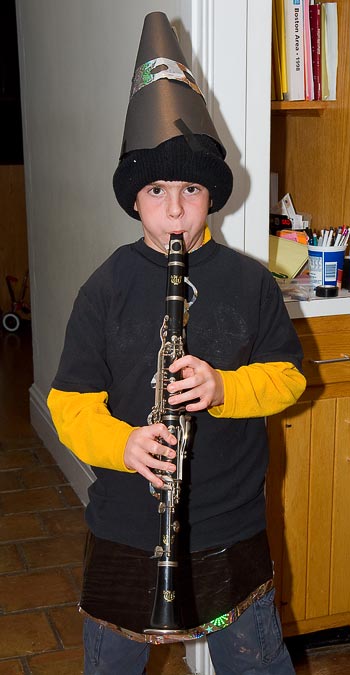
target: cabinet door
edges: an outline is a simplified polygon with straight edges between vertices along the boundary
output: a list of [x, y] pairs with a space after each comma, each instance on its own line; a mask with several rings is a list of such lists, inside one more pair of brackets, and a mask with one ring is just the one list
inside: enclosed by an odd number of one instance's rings
[[350, 613], [350, 398], [346, 397], [337, 400], [335, 439], [335, 460], [332, 519], [331, 562], [330, 585], [330, 614]]
[[349, 446], [350, 398], [324, 398], [295, 405], [285, 413], [270, 418], [268, 424], [270, 444], [270, 464], [267, 481], [267, 506], [268, 528], [272, 555], [276, 568], [277, 599], [286, 635], [341, 624], [350, 607], [350, 579], [347, 562], [350, 558], [349, 491], [350, 456]]

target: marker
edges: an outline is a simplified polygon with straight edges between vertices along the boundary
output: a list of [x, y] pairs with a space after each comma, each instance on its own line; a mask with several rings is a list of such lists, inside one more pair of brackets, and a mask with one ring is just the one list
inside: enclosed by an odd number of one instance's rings
[[305, 231], [308, 237], [308, 241], [309, 245], [313, 245], [313, 234], [310, 228], [306, 228], [306, 230]]

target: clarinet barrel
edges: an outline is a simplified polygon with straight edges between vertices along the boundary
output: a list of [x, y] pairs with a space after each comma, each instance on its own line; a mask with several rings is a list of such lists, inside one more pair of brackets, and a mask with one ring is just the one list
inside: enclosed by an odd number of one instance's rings
[[[186, 453], [190, 430], [190, 417], [186, 412], [184, 407], [170, 405], [167, 387], [170, 381], [182, 379], [181, 373], [171, 374], [169, 368], [174, 361], [184, 355], [185, 291], [185, 256], [183, 235], [171, 235], [169, 244], [165, 309], [165, 314], [160, 333], [161, 337], [161, 347], [158, 354], [156, 382], [155, 404], [148, 418], [148, 424], [162, 422], [177, 439], [176, 454], [175, 461], [162, 456], [157, 456], [164, 464], [164, 469], [154, 471], [163, 479], [163, 487], [157, 490], [151, 485], [151, 492], [158, 500], [159, 526], [159, 539], [154, 551], [154, 556], [157, 561], [157, 577], [153, 608], [149, 626], [144, 632], [151, 634], [161, 634], [180, 633], [184, 631], [181, 619], [181, 610], [177, 591], [178, 569], [177, 549], [180, 526], [177, 516], [177, 509], [180, 499], [183, 463]], [[176, 471], [172, 473], [167, 471], [166, 464], [174, 461], [176, 465]]]

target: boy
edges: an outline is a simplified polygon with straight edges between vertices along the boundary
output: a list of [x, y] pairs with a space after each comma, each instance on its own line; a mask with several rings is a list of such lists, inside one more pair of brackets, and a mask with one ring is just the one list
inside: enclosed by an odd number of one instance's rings
[[[48, 404], [61, 441], [94, 470], [97, 479], [90, 489], [86, 516], [89, 527], [80, 610], [84, 613], [85, 675], [142, 675], [145, 671], [151, 642], [191, 639], [206, 634], [216, 675], [231, 673], [290, 675], [294, 670], [282, 639], [280, 624], [273, 602], [273, 575], [265, 527], [264, 477], [269, 459], [264, 418], [296, 402], [306, 386], [301, 370], [302, 351], [275, 281], [262, 265], [213, 241], [206, 225], [207, 214], [221, 209], [232, 191], [232, 174], [224, 159], [226, 154], [165, 14], [155, 12], [146, 17], [139, 47], [120, 160], [113, 181], [116, 197], [125, 212], [142, 222], [143, 239], [117, 250], [90, 278], [79, 292], [67, 329], [65, 345]], [[185, 406], [191, 417], [192, 437], [189, 457], [185, 461], [180, 510], [180, 596], [183, 607], [184, 633], [160, 635], [145, 632], [149, 624], [157, 572], [153, 552], [158, 539], [159, 514], [148, 484], [161, 489], [163, 480], [154, 471], [165, 467], [159, 457], [167, 457], [169, 472], [176, 469], [175, 438], [163, 423], [145, 423], [154, 403], [151, 381], [155, 371], [164, 306], [167, 269], [167, 248], [171, 234], [182, 234], [186, 251], [189, 282], [199, 297], [190, 309], [186, 337], [186, 353], [169, 368], [181, 378], [168, 386], [171, 404]]]

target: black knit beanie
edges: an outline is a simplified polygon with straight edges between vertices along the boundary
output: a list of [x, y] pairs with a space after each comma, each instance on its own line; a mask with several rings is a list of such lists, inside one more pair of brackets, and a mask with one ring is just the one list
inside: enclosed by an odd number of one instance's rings
[[158, 180], [169, 181], [181, 181], [199, 183], [207, 188], [210, 194], [211, 206], [208, 213], [217, 212], [223, 207], [231, 194], [233, 183], [233, 178], [231, 170], [224, 160], [221, 148], [213, 139], [206, 135], [196, 134], [188, 141], [184, 136], [178, 135], [162, 143], [155, 148], [135, 150], [130, 152], [122, 157], [113, 177], [113, 185], [116, 198], [120, 205], [131, 217], [140, 220], [139, 214], [134, 208], [136, 197], [139, 191], [147, 185]]

